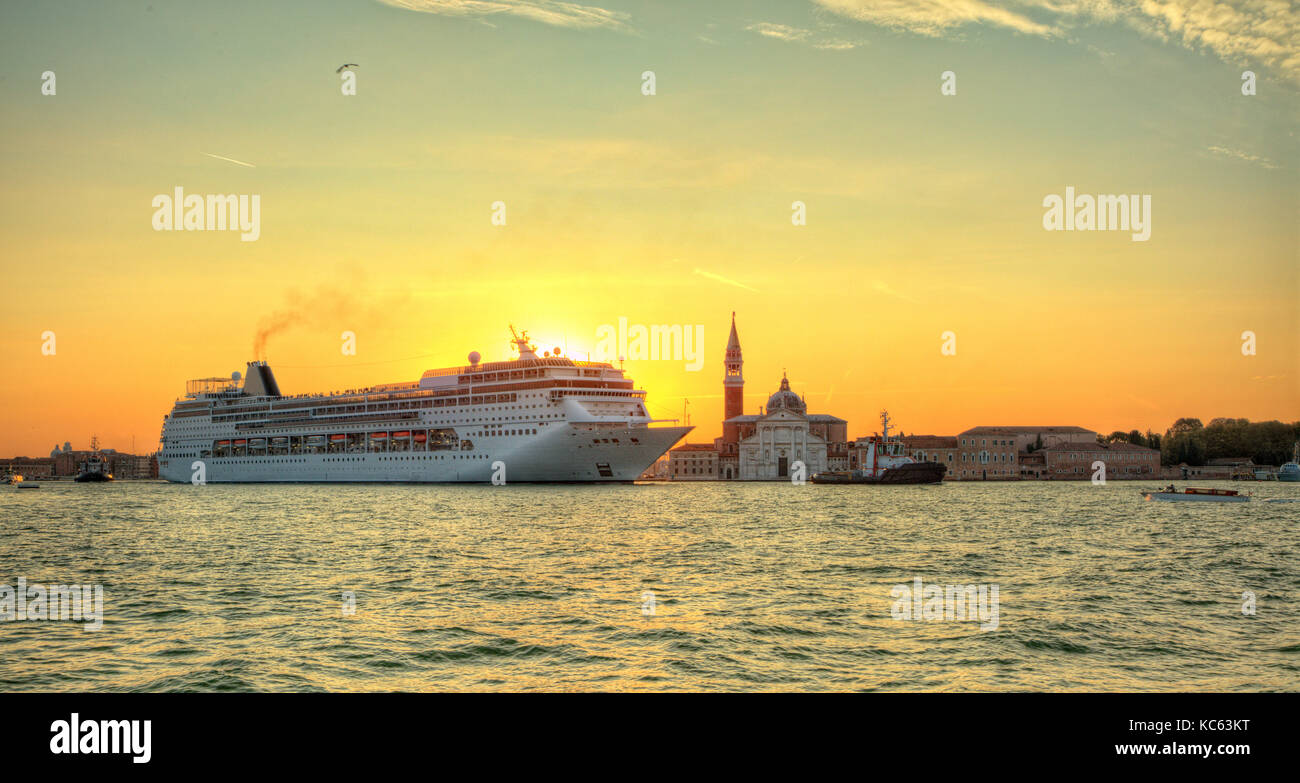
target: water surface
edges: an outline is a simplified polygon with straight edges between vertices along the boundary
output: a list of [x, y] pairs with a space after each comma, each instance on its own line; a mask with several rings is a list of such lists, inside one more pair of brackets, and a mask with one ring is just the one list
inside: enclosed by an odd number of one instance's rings
[[[0, 583], [103, 584], [104, 627], [92, 632], [73, 622], [0, 622], [0, 691], [753, 690], [1295, 690], [1300, 688], [1300, 613], [1297, 609], [1300, 503], [1264, 499], [1300, 500], [1300, 484], [1218, 484], [1256, 492], [1255, 502], [1238, 504], [1144, 502], [1138, 492], [1154, 483], [952, 483], [928, 488], [715, 483], [596, 486], [175, 485], [143, 481], [90, 485], [46, 481], [40, 490], [0, 490]], [[972, 623], [892, 620], [890, 588], [920, 577], [927, 583], [999, 585], [999, 627], [986, 633]], [[1242, 614], [1244, 590], [1256, 595], [1256, 615]], [[355, 614], [343, 614], [343, 592], [355, 593]], [[654, 615], [643, 614], [644, 592], [654, 594]]]

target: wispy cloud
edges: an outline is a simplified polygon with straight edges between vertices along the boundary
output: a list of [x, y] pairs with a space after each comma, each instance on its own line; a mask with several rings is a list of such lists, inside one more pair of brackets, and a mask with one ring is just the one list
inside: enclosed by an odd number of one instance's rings
[[895, 290], [882, 281], [876, 280], [873, 285], [873, 289], [878, 292], [889, 296], [894, 297], [913, 304], [919, 304], [918, 301]]
[[788, 42], [803, 43], [819, 49], [834, 50], [847, 50], [863, 44], [859, 41], [827, 37], [822, 33], [779, 23], [767, 22], [759, 22], [746, 26], [746, 30], [762, 36]]
[[481, 17], [505, 14], [522, 17], [554, 26], [583, 29], [597, 28], [622, 29], [627, 27], [628, 14], [593, 6], [555, 0], [378, 0], [385, 4], [414, 11], [451, 16]]
[[1238, 160], [1257, 165], [1270, 170], [1278, 168], [1277, 165], [1267, 158], [1244, 152], [1240, 150], [1216, 145], [1207, 147], [1207, 151], [1219, 156]]
[[202, 153], [206, 156], [229, 162], [242, 166], [253, 168], [255, 168], [255, 165], [230, 158], [209, 153]]
[[[1001, 7], [996, 3], [979, 0], [813, 0], [818, 4], [837, 14], [885, 27], [904, 30], [930, 36], [938, 36], [951, 28], [970, 23], [990, 24], [1038, 35], [1051, 35], [1055, 33], [1051, 26], [1037, 22], [1020, 13]], [[1024, 3], [1013, 3], [1020, 7]]]
[[757, 293], [758, 290], [739, 282], [711, 272], [695, 268], [693, 273], [725, 284], [740, 288]]
[[816, 4], [840, 16], [889, 28], [935, 37], [950, 34], [967, 25], [986, 25], [1044, 37], [1063, 36], [1072, 25], [1095, 23], [1121, 23], [1163, 41], [1177, 41], [1187, 48], [1209, 50], [1226, 62], [1236, 65], [1255, 64], [1273, 68], [1293, 81], [1300, 81], [1300, 5], [1288, 0], [812, 0]]
[[744, 29], [764, 36], [786, 41], [801, 41], [806, 39], [809, 34], [807, 30], [777, 23], [762, 22], [749, 25]]

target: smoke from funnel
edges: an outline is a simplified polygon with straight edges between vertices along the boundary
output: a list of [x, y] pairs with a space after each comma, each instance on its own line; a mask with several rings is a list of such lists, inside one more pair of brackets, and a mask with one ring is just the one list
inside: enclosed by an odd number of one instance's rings
[[[328, 328], [335, 338], [343, 330], [360, 328], [363, 323], [373, 328], [391, 313], [403, 311], [402, 304], [409, 296], [379, 298], [368, 294], [364, 300], [367, 306], [362, 305], [362, 300], [346, 289], [329, 286], [323, 286], [307, 294], [292, 290], [286, 295], [287, 304], [261, 319], [255, 333], [253, 352], [255, 360], [266, 361], [267, 345], [271, 338], [300, 326]], [[364, 283], [359, 279], [350, 287], [354, 290], [362, 290]]]

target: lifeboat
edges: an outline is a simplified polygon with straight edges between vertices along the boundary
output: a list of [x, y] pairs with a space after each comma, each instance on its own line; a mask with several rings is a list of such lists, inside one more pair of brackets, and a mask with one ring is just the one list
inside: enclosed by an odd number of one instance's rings
[[234, 441], [234, 445], [239, 446], [243, 446], [247, 444], [247, 439], [238, 439]]
[[378, 433], [371, 433], [371, 439], [376, 440], [383, 440], [388, 439], [389, 436], [387, 432], [382, 432]]
[[329, 436], [330, 442], [341, 442], [346, 440], [347, 436], [346, 434], [333, 434]]
[[426, 433], [422, 432], [416, 432], [413, 439], [417, 443], [424, 443], [427, 439]]

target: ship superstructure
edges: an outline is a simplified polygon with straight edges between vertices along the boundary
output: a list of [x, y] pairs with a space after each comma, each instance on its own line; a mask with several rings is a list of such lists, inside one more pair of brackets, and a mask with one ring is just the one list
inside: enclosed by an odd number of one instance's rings
[[848, 471], [830, 471], [814, 474], [811, 479], [815, 484], [922, 484], [941, 483], [946, 471], [946, 466], [936, 462], [919, 462], [905, 455], [905, 445], [901, 436], [891, 434], [891, 421], [887, 410], [880, 413], [881, 430], [879, 434], [858, 441], [861, 451], [860, 468]]
[[80, 483], [95, 483], [110, 482], [115, 479], [108, 469], [108, 464], [100, 451], [99, 442], [96, 436], [91, 437], [90, 451], [85, 460], [79, 464], [77, 474], [74, 481]]
[[518, 358], [507, 361], [481, 363], [478, 353], [470, 353], [468, 365], [427, 371], [416, 381], [317, 395], [283, 396], [269, 365], [261, 361], [249, 362], [246, 375], [189, 381], [186, 394], [163, 420], [159, 476], [177, 482], [280, 482], [489, 482], [496, 476], [508, 483], [633, 481], [692, 428], [688, 426], [655, 426], [645, 406], [645, 395], [621, 369], [607, 363], [576, 361], [555, 353], [538, 356], [526, 335], [512, 331]]

